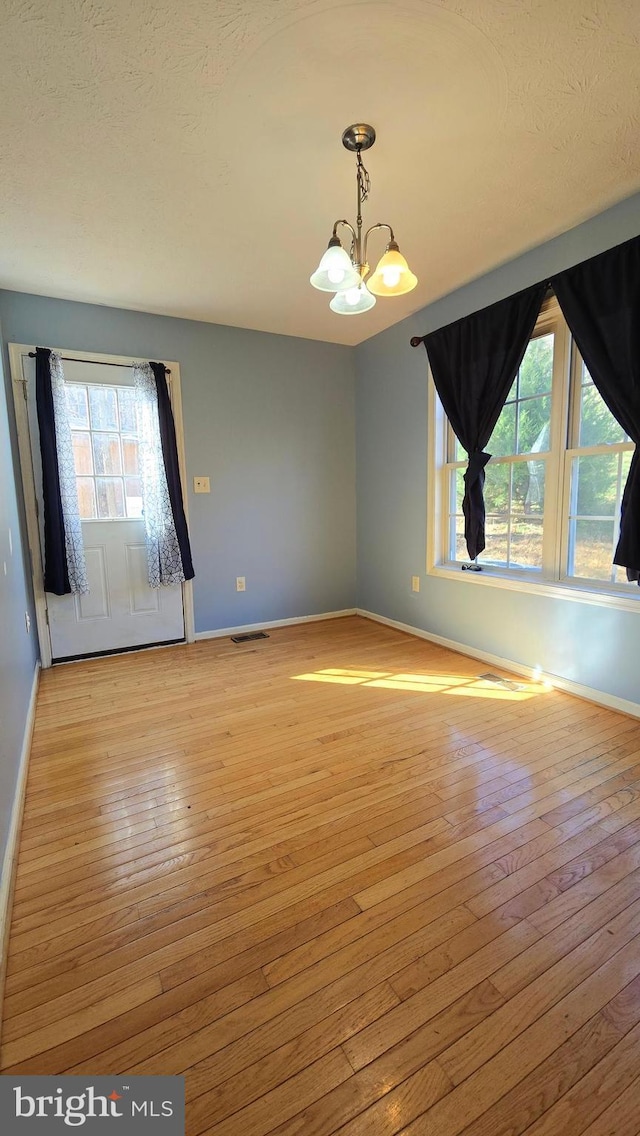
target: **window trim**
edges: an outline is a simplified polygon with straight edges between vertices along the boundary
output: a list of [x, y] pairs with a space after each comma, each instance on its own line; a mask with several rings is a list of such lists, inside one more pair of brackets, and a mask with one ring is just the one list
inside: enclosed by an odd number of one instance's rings
[[[551, 518], [555, 564], [559, 569], [557, 578], [535, 578], [534, 572], [515, 569], [500, 569], [483, 565], [482, 572], [462, 572], [458, 562], [443, 560], [441, 553], [447, 546], [448, 507], [446, 482], [448, 461], [448, 433], [450, 426], [436, 390], [431, 369], [428, 363], [427, 493], [427, 530], [426, 569], [427, 575], [455, 581], [466, 586], [486, 586], [638, 613], [640, 609], [640, 587], [634, 595], [624, 586], [605, 580], [600, 587], [594, 580], [579, 581], [561, 574], [563, 565], [567, 564], [567, 547], [569, 536], [568, 512], [571, 488], [571, 463], [576, 455], [575, 392], [574, 376], [577, 363], [571, 335], [555, 296], [543, 303], [533, 338], [552, 330], [556, 333], [552, 394], [550, 446], [548, 470], [558, 486], [557, 505]], [[627, 447], [624, 442], [592, 447], [580, 447], [577, 454], [589, 451], [611, 453]]]

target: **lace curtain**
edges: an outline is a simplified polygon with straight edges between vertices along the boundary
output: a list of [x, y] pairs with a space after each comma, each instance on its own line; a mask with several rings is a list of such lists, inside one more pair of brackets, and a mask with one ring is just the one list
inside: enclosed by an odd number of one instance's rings
[[149, 363], [135, 364], [133, 370], [136, 398], [136, 406], [147, 554], [149, 583], [151, 587], [165, 586], [183, 582], [186, 578], [170, 498], [163, 456], [158, 410], [158, 395], [154, 373]]

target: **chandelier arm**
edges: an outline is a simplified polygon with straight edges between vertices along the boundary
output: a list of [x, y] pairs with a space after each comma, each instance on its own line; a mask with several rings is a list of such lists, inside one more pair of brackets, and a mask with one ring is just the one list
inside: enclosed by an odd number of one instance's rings
[[353, 240], [355, 241], [356, 235], [354, 228], [347, 220], [343, 219], [339, 219], [334, 223], [333, 228], [333, 238], [337, 237], [337, 228], [339, 225], [343, 225], [347, 227], [351, 232]]
[[385, 228], [389, 230], [390, 238], [391, 242], [395, 240], [393, 229], [388, 223], [376, 223], [367, 230], [364, 236], [364, 247], [363, 251], [365, 263], [367, 259], [367, 245], [369, 234], [376, 230]]

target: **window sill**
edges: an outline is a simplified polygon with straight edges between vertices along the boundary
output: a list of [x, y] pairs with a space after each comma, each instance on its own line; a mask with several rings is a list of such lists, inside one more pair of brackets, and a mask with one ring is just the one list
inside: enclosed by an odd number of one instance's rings
[[627, 594], [620, 591], [595, 591], [587, 586], [581, 586], [574, 583], [546, 580], [535, 580], [528, 576], [502, 573], [498, 570], [483, 567], [482, 572], [462, 571], [459, 564], [450, 563], [433, 566], [426, 571], [428, 575], [468, 584], [495, 587], [526, 593], [542, 595], [558, 599], [640, 613], [640, 587], [634, 585], [637, 594]]

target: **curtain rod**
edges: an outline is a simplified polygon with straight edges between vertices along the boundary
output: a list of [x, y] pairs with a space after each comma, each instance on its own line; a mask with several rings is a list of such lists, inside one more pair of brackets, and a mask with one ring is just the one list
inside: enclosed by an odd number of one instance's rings
[[[114, 366], [121, 367], [130, 369], [136, 364], [112, 363], [103, 360], [91, 359], [80, 359], [71, 357], [59, 356], [64, 361], [68, 361], [85, 363], [97, 365]], [[28, 355], [31, 358], [36, 358], [36, 352], [29, 352]], [[171, 374], [170, 368], [165, 368], [166, 374]]]

